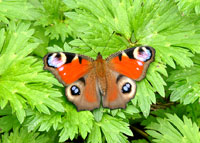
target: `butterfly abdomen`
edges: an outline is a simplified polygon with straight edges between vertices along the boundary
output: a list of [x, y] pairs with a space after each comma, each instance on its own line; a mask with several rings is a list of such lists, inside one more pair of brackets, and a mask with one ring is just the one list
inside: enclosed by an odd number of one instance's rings
[[99, 53], [97, 57], [98, 58], [94, 61], [93, 65], [94, 63], [95, 75], [96, 73], [96, 78], [98, 85], [98, 87], [102, 95], [105, 95], [106, 90], [107, 86], [106, 81], [106, 75], [107, 71], [105, 70], [107, 70], [106, 65], [106, 61], [102, 59], [102, 57]]

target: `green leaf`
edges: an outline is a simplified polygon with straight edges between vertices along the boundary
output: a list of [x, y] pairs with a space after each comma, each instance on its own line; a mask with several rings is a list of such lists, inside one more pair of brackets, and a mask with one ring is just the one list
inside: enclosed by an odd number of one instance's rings
[[90, 143], [102, 143], [102, 137], [100, 127], [99, 128], [98, 124], [94, 124], [93, 128], [92, 129], [90, 134], [89, 134], [87, 142]]
[[175, 0], [175, 2], [177, 2], [178, 9], [183, 13], [183, 14], [188, 15], [195, 13], [198, 15], [200, 14], [200, 2], [196, 0]]
[[193, 143], [200, 142], [200, 134], [199, 129], [196, 124], [197, 123], [192, 123], [191, 119], [189, 119], [185, 116], [183, 116], [183, 120], [181, 120], [177, 115], [165, 114], [168, 116], [165, 119], [157, 118], [157, 122], [152, 122], [149, 126], [145, 127], [150, 130], [145, 131], [154, 138], [153, 141], [156, 142], [160, 142], [165, 143], [174, 142]]
[[137, 91], [135, 97], [132, 101], [135, 105], [136, 103], [138, 104], [140, 108], [143, 113], [143, 114], [146, 118], [149, 114], [150, 110], [150, 106], [151, 104], [156, 102], [155, 94], [154, 93], [152, 87], [151, 87], [146, 79], [142, 80], [144, 81], [137, 82]]
[[60, 37], [63, 42], [64, 42], [69, 33], [71, 32], [69, 28], [67, 27], [68, 21], [67, 19], [64, 19], [64, 11], [67, 11], [68, 9], [61, 0], [45, 0], [38, 4], [37, 3], [37, 7], [41, 10], [40, 17], [38, 17], [37, 21], [35, 21], [34, 25], [36, 26], [40, 26], [44, 27], [45, 31], [45, 36], [48, 36], [51, 40], [54, 39], [58, 40]]
[[127, 108], [123, 110], [124, 113], [132, 115], [136, 113], [140, 113], [139, 112], [138, 108], [134, 107], [136, 106], [130, 105], [126, 107]]
[[60, 136], [59, 141], [62, 142], [68, 139], [69, 139], [73, 140], [79, 133], [84, 140], [89, 132], [90, 134], [93, 124], [93, 116], [91, 112], [87, 111], [83, 111], [77, 112], [77, 110], [69, 103], [65, 105], [66, 114], [62, 117], [62, 120], [59, 126], [61, 127], [58, 127], [62, 129], [59, 135]]
[[166, 76], [167, 76], [167, 72], [164, 65], [154, 62], [148, 70], [147, 78], [149, 82], [150, 81], [152, 85], [159, 94], [163, 97], [165, 96], [164, 86], [166, 86], [166, 82], [165, 82], [160, 74], [160, 73]]
[[12, 109], [8, 106], [6, 107], [2, 110], [0, 110], [0, 116], [1, 114], [0, 122], [1, 132], [7, 132], [11, 130], [12, 129], [16, 129], [14, 128], [19, 127], [20, 124], [15, 115], [12, 115]]
[[197, 100], [199, 100], [200, 102], [200, 88], [199, 84], [200, 76], [200, 66], [196, 64], [193, 67], [184, 69], [185, 70], [180, 69], [173, 71], [168, 79], [169, 82], [174, 82], [170, 87], [169, 89], [173, 91], [172, 92], [170, 98], [171, 101], [176, 101], [180, 100], [181, 103], [186, 104], [193, 103]]
[[49, 114], [49, 108], [55, 111], [63, 112], [64, 109], [59, 98], [63, 95], [57, 90], [52, 88], [52, 83], [56, 83], [59, 85], [57, 81], [51, 77], [47, 73], [43, 72], [42, 63], [37, 61], [37, 59], [27, 55], [31, 53], [37, 46], [39, 44], [30, 42], [31, 37], [34, 32], [32, 29], [29, 29], [30, 24], [20, 23], [16, 26], [12, 21], [9, 26], [9, 30], [6, 35], [4, 42], [3, 47], [1, 51], [0, 62], [1, 69], [0, 70], [0, 102], [1, 108], [4, 108], [7, 103], [9, 102], [12, 108], [13, 112], [16, 112], [17, 117], [21, 124], [23, 122], [26, 115], [25, 110], [29, 105], [33, 108], [37, 108], [37, 110], [44, 113]]
[[[108, 143], [117, 142], [127, 142], [127, 137], [125, 135], [131, 136], [133, 136], [133, 135], [130, 129], [128, 128], [129, 124], [125, 123], [127, 122], [121, 121], [121, 120], [105, 114], [102, 119], [101, 122], [98, 122], [97, 125], [101, 127], [102, 133], [104, 134], [105, 138]], [[124, 135], [122, 134], [126, 134]], [[100, 136], [99, 134], [98, 136]]]
[[52, 126], [54, 130], [58, 130], [58, 126], [61, 122], [61, 115], [63, 115], [59, 112], [51, 112], [51, 114], [49, 115], [40, 113], [36, 111], [33, 111], [29, 109], [30, 110], [26, 110], [27, 112], [27, 121], [26, 119], [24, 125], [28, 127], [28, 132], [33, 131], [37, 129], [40, 131], [46, 131], [48, 132]]
[[14, 132], [9, 133], [5, 133], [2, 137], [2, 143], [44, 143], [48, 142], [49, 139], [48, 136], [43, 135], [39, 135], [39, 133], [29, 132], [28, 132], [26, 128], [17, 128], [12, 131]]
[[96, 121], [98, 122], [102, 120], [103, 114], [103, 108], [101, 106], [100, 108], [93, 110], [93, 114]]
[[16, 19], [30, 20], [34, 20], [36, 19], [41, 15], [39, 10], [35, 8], [34, 7], [31, 3], [25, 1], [19, 0], [13, 0], [11, 1], [0, 1], [0, 11], [1, 15], [3, 15], [9, 18], [13, 19], [18, 18]]
[[144, 139], [140, 139], [138, 140], [132, 140], [132, 142], [130, 143], [148, 143], [148, 141]]

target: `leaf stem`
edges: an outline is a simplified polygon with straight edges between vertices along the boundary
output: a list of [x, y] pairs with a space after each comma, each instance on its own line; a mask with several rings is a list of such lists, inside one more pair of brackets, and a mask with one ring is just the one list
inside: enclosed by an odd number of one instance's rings
[[147, 133], [140, 129], [133, 126], [131, 126], [131, 130], [132, 129], [142, 136], [149, 141], [148, 137], [149, 135]]

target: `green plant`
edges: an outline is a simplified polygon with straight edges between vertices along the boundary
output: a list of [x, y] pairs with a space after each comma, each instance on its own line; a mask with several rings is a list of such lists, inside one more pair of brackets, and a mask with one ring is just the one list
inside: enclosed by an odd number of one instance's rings
[[[157, 142], [200, 142], [200, 134], [199, 130], [200, 124], [200, 50], [200, 20], [198, 15], [200, 10], [199, 2], [186, 0], [182, 1], [176, 0], [137, 0], [133, 1], [129, 0], [40, 0], [1, 0], [0, 5], [0, 115], [0, 128], [1, 135], [0, 140], [3, 142], [64, 142], [66, 141], [79, 142], [83, 141], [91, 143], [110, 142], [132, 142], [136, 143]], [[156, 55], [155, 60], [151, 65], [144, 80], [137, 82], [137, 90], [136, 97], [128, 104], [126, 109], [117, 109], [113, 110], [100, 108], [93, 111], [84, 111], [78, 112], [73, 104], [67, 101], [64, 94], [64, 87], [48, 72], [43, 70], [43, 65], [42, 58], [47, 52], [64, 51], [78, 53], [86, 55], [95, 58], [98, 52], [102, 52], [104, 58], [115, 52], [137, 45], [148, 45], [156, 48]]]

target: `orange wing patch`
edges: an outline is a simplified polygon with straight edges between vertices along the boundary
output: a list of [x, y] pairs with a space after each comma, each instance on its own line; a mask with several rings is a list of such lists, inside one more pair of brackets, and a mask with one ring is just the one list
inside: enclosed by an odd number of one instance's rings
[[83, 58], [81, 63], [82, 64], [80, 64], [78, 59], [74, 60], [71, 63], [65, 64], [61, 66], [56, 69], [61, 78], [66, 84], [70, 84], [74, 82], [85, 75], [86, 74], [87, 74], [90, 69], [90, 62], [84, 59]]
[[133, 59], [128, 58], [130, 57], [122, 56], [122, 57], [121, 61], [118, 56], [114, 58], [113, 58], [110, 63], [111, 63], [110, 65], [113, 70], [119, 72], [119, 73], [128, 77], [136, 80], [137, 79], [141, 77], [143, 73], [144, 67], [145, 62], [139, 60]]
[[108, 102], [112, 102], [116, 100], [118, 97], [118, 91], [119, 93], [117, 86], [114, 81], [113, 79], [111, 82], [107, 81], [109, 82], [108, 87], [107, 94]]
[[86, 100], [87, 101], [91, 103], [97, 102], [98, 101], [97, 97], [98, 97], [97, 93], [98, 95], [96, 88], [96, 79], [94, 73], [90, 73], [92, 74], [89, 74], [87, 79], [86, 80], [86, 84], [84, 92], [84, 96]]

